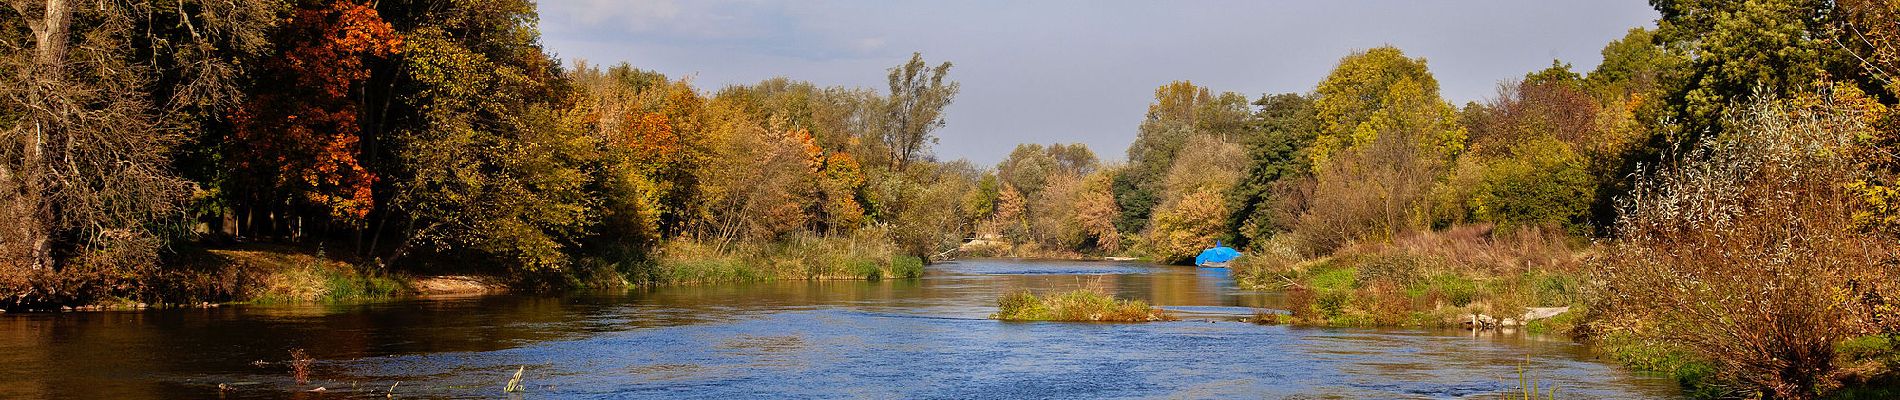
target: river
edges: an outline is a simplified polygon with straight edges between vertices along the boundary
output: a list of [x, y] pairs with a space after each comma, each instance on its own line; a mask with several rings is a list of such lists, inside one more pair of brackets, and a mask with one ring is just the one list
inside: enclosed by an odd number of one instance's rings
[[[496, 398], [517, 369], [525, 366], [523, 398], [1393, 398], [1491, 398], [1518, 385], [1520, 367], [1545, 384], [1555, 384], [1562, 398], [1679, 398], [1672, 380], [1638, 374], [1591, 356], [1585, 347], [1560, 337], [1414, 329], [1343, 329], [1253, 325], [1232, 319], [1280, 304], [1278, 294], [1237, 290], [1225, 270], [1124, 263], [977, 259], [931, 265], [921, 280], [780, 282], [581, 292], [558, 295], [510, 295], [410, 300], [352, 305], [248, 306], [151, 311], [0, 315], [0, 398], [192, 399], [215, 398], [382, 398], [392, 385], [399, 398]], [[1066, 290], [1090, 285], [1177, 311], [1184, 321], [1149, 323], [1024, 323], [987, 320], [999, 294], [1015, 289]], [[291, 349], [304, 349], [313, 359], [307, 384], [297, 384], [286, 361]]]

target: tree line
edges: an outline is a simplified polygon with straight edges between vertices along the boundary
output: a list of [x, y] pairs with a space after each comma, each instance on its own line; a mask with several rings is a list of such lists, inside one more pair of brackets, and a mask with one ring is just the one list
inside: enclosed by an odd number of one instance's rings
[[172, 259], [180, 248], [244, 241], [316, 247], [374, 268], [474, 265], [472, 269], [527, 278], [561, 274], [579, 263], [621, 264], [645, 260], [662, 240], [692, 240], [724, 245], [804, 234], [843, 234], [870, 227], [917, 255], [954, 243], [966, 220], [955, 204], [975, 181], [976, 167], [936, 161], [930, 149], [959, 86], [947, 78], [951, 63], [928, 64], [918, 55], [889, 70], [889, 91], [824, 87], [782, 79], [706, 92], [678, 79], [628, 66], [564, 65], [541, 47], [534, 3], [523, 0], [390, 1], [117, 1], [49, 0], [11, 2], [0, 20], [0, 91], [4, 149], [0, 154], [0, 263], [5, 304], [66, 303], [108, 296], [136, 296], [181, 272]]
[[[1504, 83], [1493, 98], [1457, 106], [1443, 99], [1426, 61], [1388, 45], [1347, 54], [1312, 91], [1251, 96], [1178, 81], [1159, 86], [1123, 159], [1105, 160], [1082, 144], [1021, 144], [995, 167], [939, 159], [930, 151], [958, 90], [948, 62], [927, 63], [919, 53], [888, 70], [886, 88], [824, 87], [784, 77], [712, 90], [628, 64], [563, 63], [541, 48], [534, 5], [526, 0], [46, 1], [11, 1], [0, 28], [0, 294], [0, 308], [150, 294], [191, 273], [173, 259], [184, 248], [247, 241], [320, 248], [372, 268], [466, 268], [530, 280], [554, 279], [584, 267], [641, 265], [675, 241], [719, 249], [816, 236], [877, 240], [925, 258], [954, 250], [965, 237], [998, 238], [1020, 255], [1136, 255], [1178, 264], [1219, 239], [1251, 253], [1319, 257], [1350, 245], [1467, 225], [1544, 230], [1612, 242], [1635, 272], [1610, 268], [1599, 280], [1647, 297], [1604, 306], [1657, 320], [1717, 293], [1642, 292], [1677, 277], [1703, 279], [1736, 271], [1683, 269], [1720, 260], [1735, 268], [1772, 271], [1746, 261], [1782, 259], [1824, 248], [1859, 259], [1818, 258], [1818, 291], [1885, 300], [1895, 275], [1859, 274], [1893, 263], [1877, 254], [1900, 233], [1900, 126], [1893, 115], [1900, 59], [1896, 5], [1866, 0], [1656, 1], [1657, 29], [1635, 29], [1604, 47], [1598, 67], [1581, 72], [1561, 62]], [[1786, 231], [1742, 230], [1711, 238], [1686, 232], [1711, 218], [1759, 228], [1821, 220], [1798, 231], [1836, 241], [1793, 241]], [[1815, 317], [1844, 332], [1868, 332], [1895, 318], [1844, 315], [1881, 307], [1842, 306]], [[1741, 259], [1686, 255], [1770, 243], [1789, 251]], [[1792, 356], [1766, 351], [1752, 358], [1771, 370]], [[1726, 213], [1770, 206], [1786, 211], [1775, 215]]]

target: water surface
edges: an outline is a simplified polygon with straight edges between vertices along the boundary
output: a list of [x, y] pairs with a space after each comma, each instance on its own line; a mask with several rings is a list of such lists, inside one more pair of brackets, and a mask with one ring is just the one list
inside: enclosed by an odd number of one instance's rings
[[[1457, 330], [1297, 328], [1231, 322], [1232, 318], [1280, 306], [1278, 294], [1237, 290], [1224, 270], [1109, 262], [969, 260], [929, 266], [924, 279], [875, 282], [778, 282], [573, 293], [555, 296], [510, 295], [327, 306], [229, 306], [211, 309], [18, 315], [0, 315], [0, 398], [94, 398], [141, 399], [382, 397], [393, 383], [397, 395], [412, 398], [495, 398], [516, 368], [525, 367], [526, 398], [807, 398], [1491, 398], [1518, 385], [1519, 367], [1573, 398], [1664, 398], [1678, 396], [1672, 381], [1642, 376], [1600, 360], [1569, 340], [1522, 334], [1471, 334]], [[1176, 310], [1186, 321], [1152, 323], [1016, 323], [987, 320], [1000, 293], [1023, 288], [1044, 291], [1095, 287]], [[297, 385], [284, 361], [299, 347], [317, 359], [307, 385]], [[236, 389], [220, 394], [219, 383]], [[323, 393], [302, 392], [321, 385]]]

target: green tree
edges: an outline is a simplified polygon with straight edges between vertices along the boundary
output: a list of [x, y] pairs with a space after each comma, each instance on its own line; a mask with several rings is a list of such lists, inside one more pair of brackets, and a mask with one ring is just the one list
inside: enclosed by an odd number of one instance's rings
[[1235, 247], [1246, 247], [1252, 242], [1265, 240], [1278, 232], [1291, 228], [1291, 215], [1286, 215], [1285, 195], [1292, 191], [1296, 181], [1311, 175], [1310, 158], [1304, 153], [1316, 138], [1317, 124], [1312, 97], [1293, 93], [1262, 96], [1255, 104], [1261, 108], [1257, 117], [1261, 128], [1243, 142], [1249, 162], [1239, 180], [1227, 196], [1228, 207], [1227, 226]]
[[[262, 2], [183, 1], [161, 8], [137, 2], [44, 1], [13, 1], [0, 11], [0, 222], [0, 291], [10, 294], [0, 301], [0, 309], [55, 302], [85, 301], [97, 296], [118, 295], [144, 299], [140, 284], [155, 273], [161, 247], [180, 230], [185, 204], [197, 188], [174, 173], [171, 149], [208, 131], [220, 131], [215, 122], [225, 108], [240, 101], [246, 68], [265, 48], [263, 38], [275, 22], [275, 5]], [[215, 154], [216, 150], [194, 144], [195, 155]]]
[[591, 149], [596, 148], [579, 116], [567, 112], [573, 89], [558, 73], [558, 65], [539, 48], [534, 5], [521, 0], [461, 0], [423, 4], [405, 1], [381, 1], [379, 10], [405, 37], [401, 61], [390, 66], [398, 76], [388, 120], [380, 121], [389, 128], [392, 151], [384, 165], [393, 179], [387, 217], [399, 223], [399, 240], [391, 259], [422, 250], [454, 256], [472, 256], [524, 271], [554, 271], [568, 264], [570, 250], [596, 218], [597, 200], [587, 195]]
[[915, 159], [928, 155], [928, 146], [937, 142], [933, 132], [944, 125], [943, 110], [950, 104], [960, 87], [957, 83], [944, 81], [952, 63], [946, 61], [935, 67], [928, 67], [919, 53], [913, 53], [912, 57], [904, 64], [890, 69], [888, 78], [890, 92], [885, 103], [886, 111], [881, 137], [890, 154], [889, 160], [893, 169], [902, 170]]
[[1776, 96], [1803, 90], [1823, 76], [1853, 76], [1851, 59], [1840, 51], [1841, 47], [1825, 42], [1832, 2], [1827, 0], [1760, 0], [1738, 1], [1704, 0], [1652, 0], [1651, 4], [1661, 13], [1655, 39], [1669, 46], [1684, 46], [1692, 56], [1689, 60], [1687, 75], [1678, 86], [1670, 90], [1668, 103], [1671, 116], [1679, 122], [1670, 142], [1684, 143], [1692, 141], [1704, 134], [1722, 131], [1722, 117], [1730, 105], [1744, 103], [1760, 89]]

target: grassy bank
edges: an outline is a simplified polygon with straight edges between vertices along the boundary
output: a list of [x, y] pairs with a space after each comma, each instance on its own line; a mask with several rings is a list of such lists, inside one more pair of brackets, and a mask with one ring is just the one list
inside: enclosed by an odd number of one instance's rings
[[717, 246], [701, 242], [675, 241], [664, 244], [656, 254], [643, 260], [613, 264], [587, 260], [566, 268], [509, 275], [421, 275], [375, 267], [308, 247], [261, 244], [241, 244], [210, 248], [192, 247], [176, 249], [151, 276], [138, 276], [139, 288], [125, 295], [77, 297], [70, 301], [15, 311], [99, 310], [232, 303], [280, 304], [291, 303], [336, 303], [384, 300], [414, 295], [490, 293], [511, 290], [561, 290], [582, 287], [607, 288], [646, 285], [681, 285], [778, 280], [870, 280], [915, 278], [922, 276], [924, 260], [902, 253], [890, 240], [872, 233], [846, 237], [803, 236], [770, 243]]
[[1454, 326], [1468, 322], [1474, 315], [1512, 317], [1523, 315], [1529, 307], [1572, 307], [1571, 311], [1549, 319], [1530, 322], [1529, 330], [1568, 332], [1585, 306], [1581, 262], [1593, 249], [1559, 233], [1536, 230], [1497, 232], [1486, 226], [1472, 226], [1408, 236], [1387, 243], [1349, 246], [1325, 257], [1302, 258], [1289, 251], [1261, 251], [1238, 260], [1232, 268], [1238, 282], [1246, 288], [1286, 291], [1289, 313], [1271, 322], [1326, 326]]
[[787, 280], [869, 280], [918, 278], [922, 276], [924, 261], [920, 258], [902, 253], [898, 247], [887, 240], [880, 240], [874, 235], [858, 235], [846, 237], [801, 236], [772, 243], [717, 245], [708, 243], [680, 240], [666, 243], [652, 260], [625, 264], [619, 271], [619, 285], [670, 285]]
[[[966, 244], [955, 253], [960, 257], [991, 258], [1010, 258], [1052, 260], [1093, 261], [1105, 259], [1105, 255], [1095, 254], [1089, 254], [1068, 249], [1054, 248], [1035, 243], [1013, 243], [1001, 241], [991, 241], [985, 240]], [[1119, 254], [1108, 254], [1111, 256]]]
[[[1589, 341], [1595, 351], [1603, 357], [1614, 360], [1639, 371], [1672, 379], [1681, 385], [1686, 396], [1693, 399], [1720, 399], [1753, 397], [1746, 385], [1736, 383], [1723, 376], [1717, 364], [1682, 346], [1650, 338], [1657, 335], [1640, 332], [1651, 327], [1619, 329], [1592, 337]], [[1848, 372], [1841, 378], [1841, 386], [1830, 390], [1826, 399], [1883, 399], [1900, 398], [1900, 376], [1894, 372], [1900, 370], [1900, 338], [1886, 335], [1868, 335], [1839, 341], [1834, 346], [1833, 366]]]
[[1014, 291], [998, 299], [998, 313], [991, 315], [992, 319], [1012, 321], [1100, 321], [1129, 322], [1175, 320], [1172, 316], [1160, 309], [1152, 307], [1143, 301], [1118, 299], [1098, 289], [1080, 289], [1072, 291], [1039, 296], [1027, 290]]
[[229, 297], [218, 300], [267, 304], [317, 302], [333, 303], [383, 300], [414, 294], [413, 276], [378, 271], [328, 256], [323, 251], [281, 246], [244, 246], [232, 248], [198, 250], [190, 256], [191, 268], [202, 276], [222, 276], [236, 278], [224, 284], [231, 289], [222, 291]]

